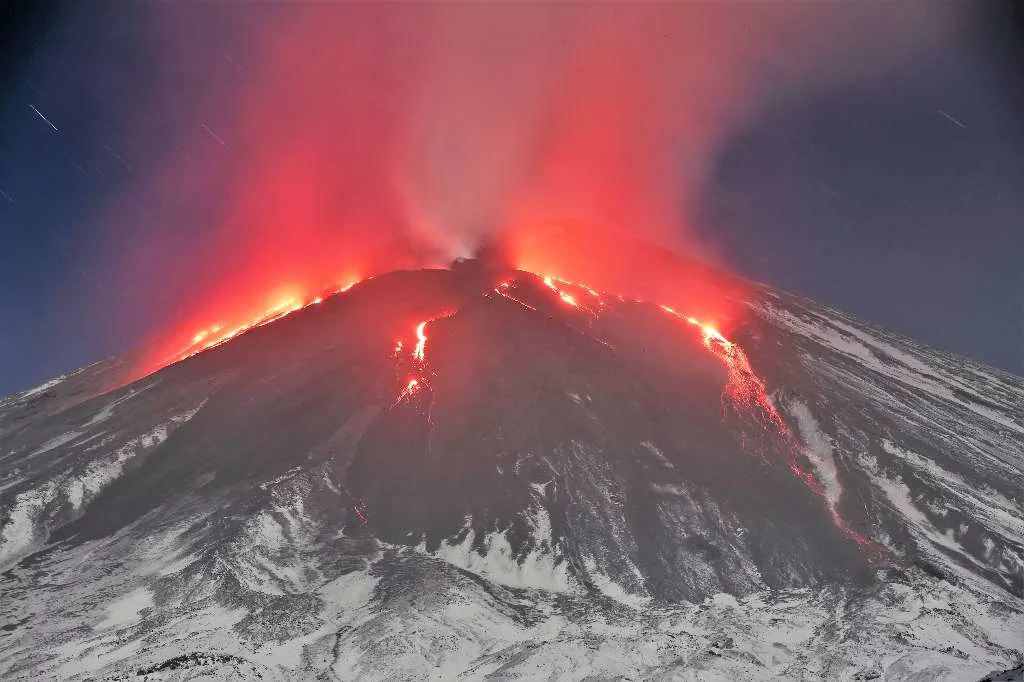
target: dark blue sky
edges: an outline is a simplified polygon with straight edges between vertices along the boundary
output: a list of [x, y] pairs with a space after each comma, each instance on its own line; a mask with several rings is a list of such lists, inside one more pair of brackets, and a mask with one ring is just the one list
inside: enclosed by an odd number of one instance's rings
[[[1012, 10], [992, 5], [913, 65], [814, 90], [781, 93], [764, 111], [733, 132], [719, 151], [701, 199], [699, 237], [741, 274], [826, 302], [932, 344], [1024, 375], [1024, 149], [1020, 122], [1024, 109], [1015, 97], [1022, 75]], [[175, 120], [160, 118], [161, 102], [189, 94], [189, 81], [203, 64], [168, 62], [167, 52], [154, 49], [151, 29], [163, 3], [2, 4], [0, 86], [0, 395], [137, 345], [160, 319], [174, 312], [175, 292], [156, 286], [165, 279], [134, 282], [129, 292], [112, 263], [131, 255], [117, 251], [128, 235], [148, 229], [147, 211], [166, 220], [169, 210], [191, 248], [203, 238], [203, 224], [178, 207], [155, 205], [112, 222], [109, 205], [136, 191], [173, 152]], [[203, 20], [194, 33], [217, 36], [217, 23]], [[207, 68], [229, 72], [237, 65], [227, 58]]]
[[870, 81], [776, 107], [747, 129], [736, 134], [721, 154], [705, 208], [705, 225], [729, 262], [746, 275], [822, 301], [932, 344], [1024, 375], [1024, 161], [1020, 108], [1006, 90], [1014, 80], [990, 51], [968, 44], [949, 48], [910, 73]]

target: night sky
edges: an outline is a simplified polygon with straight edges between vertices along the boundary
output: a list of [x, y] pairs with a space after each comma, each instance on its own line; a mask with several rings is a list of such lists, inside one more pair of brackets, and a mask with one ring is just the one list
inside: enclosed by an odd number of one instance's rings
[[[1024, 153], [1021, 58], [1012, 46], [1021, 38], [1012, 3], [961, 16], [961, 23], [911, 61], [887, 64], [812, 88], [782, 87], [717, 141], [705, 172], [691, 229], [703, 252], [740, 274], [825, 302], [927, 343], [1024, 375]], [[214, 89], [243, 94], [253, 76], [251, 46], [232, 21], [244, 22], [247, 3], [194, 6], [175, 12], [174, 47], [160, 30], [170, 3], [0, 3], [0, 395], [34, 385], [46, 378], [137, 346], [163, 321], [178, 314], [189, 279], [180, 275], [182, 259], [148, 254], [143, 266], [125, 269], [119, 263], [136, 257], [139, 238], [159, 230], [161, 247], [182, 254], [201, 253], [218, 213], [208, 203], [166, 199], [146, 189], [173, 159], [192, 152], [178, 145], [186, 129], [211, 155], [232, 153], [231, 131], [211, 112], [197, 115], [190, 96]], [[222, 178], [212, 174], [189, 197], [216, 193]], [[785, 3], [795, 14], [802, 11], [800, 3]], [[734, 4], [740, 22], [745, 5]], [[864, 41], [865, 60], [874, 48]]]

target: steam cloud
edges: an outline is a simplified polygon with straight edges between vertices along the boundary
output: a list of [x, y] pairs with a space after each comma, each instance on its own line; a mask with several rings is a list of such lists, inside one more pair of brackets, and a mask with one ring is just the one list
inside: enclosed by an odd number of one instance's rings
[[909, 62], [946, 30], [952, 10], [931, 4], [865, 7], [848, 3], [650, 3], [244, 4], [186, 5], [164, 9], [151, 27], [162, 74], [153, 106], [141, 119], [137, 138], [165, 145], [164, 165], [112, 211], [109, 220], [144, 224], [130, 246], [126, 282], [154, 281], [175, 300], [174, 333], [190, 334], [190, 327], [247, 315], [289, 291], [313, 291], [351, 276], [371, 275], [382, 257], [403, 264], [386, 246], [390, 238], [411, 235], [441, 261], [470, 253], [485, 238], [554, 222], [625, 231], [685, 249], [707, 171], [722, 140], [770, 100], [859, 78]]

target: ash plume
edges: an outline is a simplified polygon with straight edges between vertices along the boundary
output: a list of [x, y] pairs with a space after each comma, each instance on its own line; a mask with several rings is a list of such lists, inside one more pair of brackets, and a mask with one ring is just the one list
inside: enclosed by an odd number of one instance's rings
[[[890, 9], [839, 4], [495, 4], [285, 3], [281, 4], [185, 5], [163, 8], [147, 22], [162, 75], [153, 104], [137, 126], [139, 143], [164, 145], [165, 164], [109, 211], [112, 222], [148, 223], [127, 246], [125, 283], [152, 280], [173, 299], [177, 313], [158, 334], [190, 335], [190, 329], [249, 315], [296, 291], [307, 292], [394, 267], [442, 263], [472, 254], [479, 244], [561, 225], [625, 232], [681, 250], [698, 248], [690, 236], [706, 173], [721, 142], [767, 102], [906, 65], [946, 30], [954, 10], [923, 4]], [[195, 224], [182, 238], [182, 220]]]

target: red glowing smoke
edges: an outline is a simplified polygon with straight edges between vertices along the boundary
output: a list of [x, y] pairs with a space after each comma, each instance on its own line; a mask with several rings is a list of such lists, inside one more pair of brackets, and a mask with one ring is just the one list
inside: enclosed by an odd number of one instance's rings
[[[166, 161], [115, 208], [110, 220], [139, 226], [137, 239], [128, 246], [125, 298], [130, 306], [151, 307], [156, 293], [169, 309], [147, 355], [146, 371], [233, 330], [257, 323], [286, 301], [304, 302], [347, 282], [391, 269], [446, 262], [489, 241], [502, 241], [518, 266], [672, 303], [716, 322], [732, 316], [720, 279], [699, 268], [677, 273], [636, 237], [679, 250], [692, 249], [695, 207], [719, 142], [766, 100], [788, 89], [856, 75], [919, 42], [918, 10], [866, 15], [849, 6], [665, 3], [600, 4], [566, 3], [255, 3], [187, 4], [160, 9], [154, 47], [165, 79], [153, 85], [158, 103], [141, 127], [147, 143], [164, 146]], [[867, 34], [873, 38], [873, 53], [851, 61], [848, 52]]]

